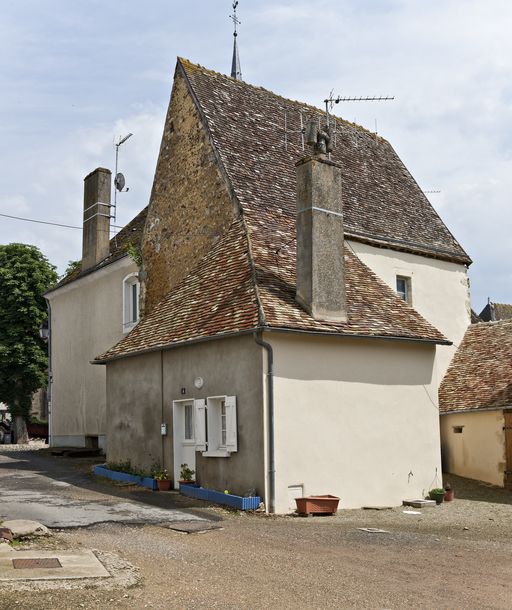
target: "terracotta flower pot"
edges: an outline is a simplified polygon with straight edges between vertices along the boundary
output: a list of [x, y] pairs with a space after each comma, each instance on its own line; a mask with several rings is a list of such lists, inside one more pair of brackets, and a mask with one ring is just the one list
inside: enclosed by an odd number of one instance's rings
[[332, 495], [321, 495], [317, 496], [312, 496], [301, 498], [295, 498], [298, 513], [307, 515], [312, 514], [334, 514], [337, 510], [338, 505], [340, 498]]
[[445, 490], [444, 499], [445, 502], [449, 502], [454, 500], [454, 490], [452, 489], [448, 489], [450, 490]]
[[157, 483], [159, 491], [169, 491], [171, 487], [171, 483], [172, 483], [170, 479], [164, 479], [162, 480], [157, 480]]

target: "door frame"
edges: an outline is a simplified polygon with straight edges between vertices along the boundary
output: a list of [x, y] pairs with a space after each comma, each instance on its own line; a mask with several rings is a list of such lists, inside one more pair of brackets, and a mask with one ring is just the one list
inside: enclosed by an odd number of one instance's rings
[[[191, 469], [195, 470], [195, 447], [196, 443], [195, 439], [195, 411], [194, 407], [195, 403], [194, 398], [174, 400], [172, 404], [173, 432], [173, 459], [174, 473], [173, 471], [174, 488], [179, 490], [179, 481], [181, 469], [182, 458], [183, 454], [182, 449], [184, 445], [192, 447], [194, 456], [193, 463], [186, 462]], [[191, 440], [185, 440], [183, 432], [184, 428], [183, 424], [184, 420], [184, 408], [187, 404], [192, 406], [192, 433], [194, 436]]]

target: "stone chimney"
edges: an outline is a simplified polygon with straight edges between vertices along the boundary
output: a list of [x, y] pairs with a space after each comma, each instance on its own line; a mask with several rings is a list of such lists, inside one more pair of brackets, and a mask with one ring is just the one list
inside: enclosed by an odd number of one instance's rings
[[342, 198], [341, 168], [321, 153], [301, 159], [296, 165], [297, 183], [297, 216], [296, 223], [297, 239], [296, 272], [297, 286], [296, 301], [316, 319], [334, 322], [346, 322], [347, 316], [344, 261], [344, 236]]
[[84, 178], [84, 202], [82, 271], [89, 269], [109, 256], [110, 226], [111, 178], [111, 171], [104, 168], [97, 168]]

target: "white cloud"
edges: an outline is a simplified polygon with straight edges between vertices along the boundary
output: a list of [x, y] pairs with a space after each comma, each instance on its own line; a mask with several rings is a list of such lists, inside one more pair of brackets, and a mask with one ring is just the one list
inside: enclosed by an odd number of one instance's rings
[[[244, 78], [292, 98], [319, 105], [329, 91], [357, 95], [394, 94], [397, 100], [380, 104], [348, 104], [337, 109], [346, 118], [373, 130], [377, 118], [379, 133], [389, 139], [422, 188], [443, 191], [429, 198], [475, 262], [471, 269], [475, 309], [481, 309], [487, 297], [512, 303], [511, 250], [508, 228], [512, 225], [511, 190], [512, 74], [512, 3], [506, 0], [485, 3], [478, 0], [316, 0], [255, 0], [240, 3], [240, 49]], [[181, 55], [222, 72], [229, 71], [232, 45], [229, 3], [153, 0], [143, 6], [134, 0], [117, 3], [78, 0], [73, 3], [29, 0], [4, 7], [0, 35], [0, 46], [5, 68], [0, 76], [0, 156], [3, 172], [0, 211], [22, 209], [24, 215], [80, 225], [83, 175], [100, 165], [113, 167], [113, 137], [129, 132], [135, 136], [122, 147], [120, 169], [125, 173], [130, 192], [120, 195], [118, 222], [125, 223], [148, 201], [176, 57]], [[0, 241], [23, 240], [39, 244], [60, 267], [80, 255], [80, 231], [47, 228], [0, 220]]]

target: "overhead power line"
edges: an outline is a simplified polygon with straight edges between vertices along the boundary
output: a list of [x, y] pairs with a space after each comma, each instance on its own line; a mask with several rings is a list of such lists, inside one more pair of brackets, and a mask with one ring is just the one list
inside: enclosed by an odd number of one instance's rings
[[[77, 229], [82, 230], [83, 226], [76, 226], [59, 223], [26, 218], [0, 213], [0, 216], [12, 219], [40, 224], [55, 226], [66, 228]], [[111, 226], [112, 229], [122, 229], [123, 227], [112, 225]]]

